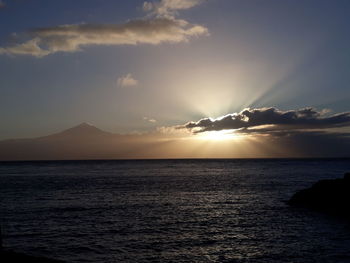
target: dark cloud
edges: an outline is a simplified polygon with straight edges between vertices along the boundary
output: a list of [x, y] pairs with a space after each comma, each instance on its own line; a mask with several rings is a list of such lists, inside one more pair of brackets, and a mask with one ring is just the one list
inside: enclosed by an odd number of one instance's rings
[[244, 109], [243, 111], [226, 115], [216, 119], [206, 118], [200, 120], [196, 122], [191, 121], [176, 128], [185, 128], [190, 130], [194, 133], [198, 133], [202, 132], [211, 131], [229, 130], [233, 129], [248, 133], [254, 132], [257, 133], [274, 133], [278, 131], [293, 130], [320, 129], [336, 128], [341, 127], [350, 126], [350, 112], [335, 114], [326, 117], [326, 111], [318, 111], [310, 107], [296, 110], [282, 111], [272, 107], [270, 108]]
[[6, 6], [5, 2], [4, 2], [0, 0], [0, 9], [5, 7]]

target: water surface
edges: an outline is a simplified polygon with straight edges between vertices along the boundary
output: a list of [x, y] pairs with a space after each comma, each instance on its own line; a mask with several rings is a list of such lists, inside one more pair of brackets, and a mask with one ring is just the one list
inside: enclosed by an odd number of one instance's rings
[[3, 228], [5, 245], [19, 251], [61, 259], [70, 262], [277, 262], [350, 262], [350, 226], [347, 222], [310, 211], [290, 208], [285, 203], [296, 190], [308, 187], [319, 179], [342, 177], [343, 173], [350, 170], [350, 161], [346, 159], [327, 160], [202, 160], [100, 161], [38, 162], [22, 162], [0, 163], [0, 178], [1, 222]]

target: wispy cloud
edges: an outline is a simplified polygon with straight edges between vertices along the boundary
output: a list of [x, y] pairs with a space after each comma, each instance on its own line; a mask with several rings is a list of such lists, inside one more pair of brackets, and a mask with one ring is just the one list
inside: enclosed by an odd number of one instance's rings
[[125, 75], [118, 78], [117, 83], [118, 86], [123, 87], [130, 87], [137, 86], [139, 82], [130, 74], [132, 73], [129, 73]]
[[318, 111], [310, 107], [296, 110], [282, 111], [272, 107], [271, 108], [245, 109], [238, 113], [234, 113], [223, 116], [216, 119], [206, 118], [196, 121], [192, 121], [177, 127], [180, 129], [186, 129], [190, 130], [194, 133], [199, 133], [209, 131], [232, 130], [239, 130], [240, 132], [271, 133], [275, 133], [278, 131], [294, 130], [317, 129], [326, 129], [350, 126], [350, 112], [335, 114], [325, 117], [326, 111]]
[[[179, 19], [172, 16], [156, 16], [152, 15], [141, 19], [134, 19], [122, 24], [75, 24], [61, 25], [53, 27], [40, 28], [32, 30], [28, 33], [31, 37], [11, 46], [4, 47], [0, 47], [0, 54], [17, 55], [30, 55], [38, 57], [43, 57], [58, 52], [73, 52], [80, 51], [87, 46], [98, 45], [102, 46], [123, 45], [133, 45], [146, 44], [157, 45], [163, 43], [173, 43], [186, 42], [195, 37], [208, 35], [208, 29], [201, 25], [193, 24], [185, 20]], [[180, 9], [190, 8], [188, 6], [194, 6], [196, 1], [191, 1], [187, 4], [181, 3], [186, 1], [163, 1], [146, 4], [151, 12], [161, 13]], [[28, 34], [19, 35], [23, 37]], [[165, 11], [155, 11], [159, 9]]]
[[189, 9], [194, 7], [202, 3], [204, 1], [202, 0], [162, 0], [158, 2], [154, 1], [153, 2], [149, 1], [144, 2], [143, 6], [143, 10], [147, 12], [152, 12], [156, 14], [161, 16], [170, 15], [174, 15], [176, 11], [181, 10]]

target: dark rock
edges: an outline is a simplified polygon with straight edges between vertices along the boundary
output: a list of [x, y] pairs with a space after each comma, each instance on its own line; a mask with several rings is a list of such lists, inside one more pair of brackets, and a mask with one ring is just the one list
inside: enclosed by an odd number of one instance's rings
[[291, 199], [288, 202], [288, 204], [293, 206], [304, 207], [334, 215], [345, 217], [350, 219], [350, 173], [346, 173], [343, 179], [323, 180], [316, 183], [310, 188], [299, 191], [293, 195]]
[[350, 180], [350, 173], [345, 173], [344, 176], [345, 181], [346, 180]]

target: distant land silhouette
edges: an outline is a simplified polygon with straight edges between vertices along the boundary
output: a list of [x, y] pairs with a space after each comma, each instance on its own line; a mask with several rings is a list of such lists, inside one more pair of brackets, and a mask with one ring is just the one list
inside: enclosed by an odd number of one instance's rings
[[298, 133], [290, 136], [257, 136], [257, 141], [245, 140], [218, 140], [202, 139], [194, 134], [190, 135], [159, 129], [143, 133], [122, 134], [107, 132], [87, 123], [83, 123], [55, 134], [36, 138], [16, 139], [9, 139], [0, 141], [0, 161], [45, 160], [79, 160], [112, 159], [139, 159], [216, 158], [289, 158], [318, 157], [347, 157], [350, 153], [349, 141], [338, 135], [316, 134], [311, 135]]
[[0, 141], [0, 160], [53, 160], [76, 159], [100, 159], [117, 158], [120, 154], [120, 148], [125, 148], [124, 144], [129, 142], [130, 140], [134, 141], [137, 135], [123, 135], [110, 133], [97, 128], [92, 125], [86, 123], [82, 123], [79, 125], [74, 127], [52, 135], [42, 137], [27, 139], [12, 139]]

